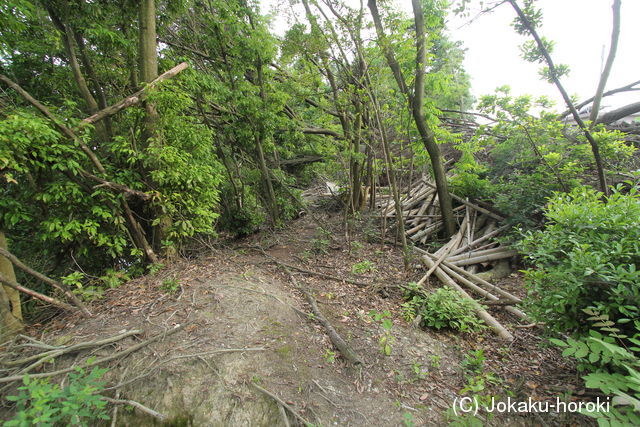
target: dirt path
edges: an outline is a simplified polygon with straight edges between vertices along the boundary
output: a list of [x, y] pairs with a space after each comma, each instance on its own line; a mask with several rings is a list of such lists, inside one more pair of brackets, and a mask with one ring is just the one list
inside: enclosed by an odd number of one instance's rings
[[[52, 342], [72, 342], [113, 334], [124, 329], [140, 328], [146, 337], [185, 323], [186, 329], [111, 366], [107, 377], [112, 384], [139, 378], [120, 390], [121, 396], [138, 401], [170, 417], [169, 425], [224, 426], [266, 426], [296, 424], [296, 416], [285, 415], [273, 398], [258, 390], [253, 383], [272, 393], [309, 423], [326, 426], [442, 425], [461, 418], [453, 417], [449, 410], [460, 391], [472, 381], [484, 383], [478, 395], [551, 397], [555, 388], [572, 387], [572, 367], [565, 366], [555, 350], [535, 348], [540, 340], [534, 331], [513, 329], [517, 340], [507, 346], [488, 333], [471, 336], [415, 329], [402, 318], [400, 285], [416, 279], [420, 272], [404, 273], [399, 250], [367, 241], [377, 230], [364, 222], [349, 247], [334, 236], [341, 236], [339, 216], [324, 215], [321, 224], [308, 216], [298, 220], [284, 231], [254, 236], [182, 261], [159, 272], [126, 283], [92, 305], [97, 316], [89, 321], [68, 317], [55, 320], [45, 338]], [[324, 329], [308, 313], [312, 310], [273, 259], [316, 271], [369, 283], [366, 287], [295, 273], [297, 280], [313, 293], [323, 314], [363, 360], [364, 366], [354, 369], [332, 345]], [[388, 339], [392, 353], [386, 356], [378, 343], [385, 330], [369, 314], [371, 310], [378, 314], [388, 311], [393, 324]], [[154, 420], [135, 412], [119, 411], [119, 425], [152, 425]], [[536, 417], [502, 417], [497, 419], [481, 418], [482, 422], [497, 425], [539, 423]], [[561, 425], [568, 419], [547, 417], [544, 422]], [[100, 349], [95, 355], [99, 357], [115, 351], [113, 347]], [[125, 347], [136, 341], [132, 338], [118, 344]], [[508, 325], [516, 321], [505, 316], [501, 320]], [[483, 360], [472, 362], [480, 349]], [[69, 364], [70, 360], [59, 360], [56, 364]]]

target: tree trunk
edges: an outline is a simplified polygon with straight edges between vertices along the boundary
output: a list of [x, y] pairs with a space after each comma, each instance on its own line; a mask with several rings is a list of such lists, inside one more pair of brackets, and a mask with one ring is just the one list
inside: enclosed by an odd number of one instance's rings
[[[139, 67], [141, 83], [152, 83], [158, 76], [156, 21], [156, 15], [155, 0], [140, 0], [139, 7]], [[161, 253], [168, 258], [173, 258], [178, 254], [174, 246], [163, 247], [163, 242], [168, 240], [170, 229], [173, 223], [171, 218], [159, 205], [153, 208], [154, 217], [158, 220], [153, 230], [153, 242], [154, 250]], [[145, 109], [143, 143], [143, 147], [148, 147], [149, 140], [158, 138], [157, 127], [158, 115], [155, 106], [150, 102], [144, 102]]]
[[376, 29], [379, 44], [384, 53], [388, 64], [401, 91], [407, 99], [413, 118], [422, 141], [429, 155], [434, 175], [443, 220], [447, 237], [455, 234], [455, 220], [445, 172], [440, 151], [433, 132], [426, 122], [423, 109], [424, 95], [424, 71], [426, 59], [426, 53], [424, 29], [424, 16], [420, 0], [412, 0], [416, 30], [416, 68], [414, 94], [410, 91], [384, 31], [376, 0], [369, 0], [368, 5], [371, 11]]
[[[0, 285], [0, 342], [4, 342], [12, 336], [19, 332], [22, 328], [22, 316], [20, 298], [19, 292], [16, 290], [4, 285]], [[16, 278], [12, 263], [4, 257], [0, 255], [0, 274], [14, 281]], [[0, 229], [0, 247], [8, 251], [8, 246], [4, 232]]]

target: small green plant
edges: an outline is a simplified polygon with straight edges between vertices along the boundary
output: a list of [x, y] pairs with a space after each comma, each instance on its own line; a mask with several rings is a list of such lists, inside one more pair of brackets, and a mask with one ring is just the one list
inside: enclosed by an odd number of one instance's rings
[[328, 363], [333, 364], [335, 361], [335, 357], [336, 353], [335, 352], [330, 350], [331, 349], [326, 349], [324, 355], [323, 353], [323, 357]]
[[412, 364], [412, 371], [414, 375], [416, 380], [422, 380], [427, 377], [428, 373], [429, 372], [425, 371], [421, 363], [416, 361]]
[[[488, 389], [492, 386], [500, 385], [505, 390], [510, 393], [503, 383], [501, 379], [491, 372], [485, 372], [485, 367], [484, 363], [486, 358], [482, 349], [478, 349], [465, 355], [465, 359], [461, 363], [466, 381], [464, 387], [457, 393], [461, 396], [471, 397], [472, 405], [476, 405], [480, 408], [485, 408], [491, 406], [491, 400], [498, 398], [492, 395]], [[493, 413], [486, 413], [486, 421], [479, 414], [473, 413], [464, 413], [456, 415], [454, 411], [450, 409], [447, 413], [451, 426], [482, 426], [487, 424], [487, 420], [493, 417]]]
[[350, 248], [352, 252], [356, 252], [360, 251], [363, 247], [363, 244], [360, 242], [353, 240], [355, 241], [351, 241]]
[[402, 418], [402, 420], [403, 426], [408, 427], [414, 427], [415, 425], [413, 415], [409, 412], [404, 412]]
[[[551, 339], [552, 343], [563, 348], [563, 357], [571, 357], [577, 360], [579, 370], [589, 372], [583, 378], [587, 388], [599, 389], [605, 395], [611, 397], [611, 409], [607, 412], [583, 412], [587, 415], [597, 419], [599, 425], [640, 425], [640, 356], [640, 319], [632, 322], [635, 332], [633, 336], [622, 335], [617, 323], [610, 321], [608, 315], [602, 314], [592, 308], [583, 310], [592, 317], [588, 318], [598, 330], [592, 329], [586, 335], [578, 336], [564, 340]], [[624, 324], [629, 323], [623, 319], [620, 323]]]
[[311, 240], [311, 251], [316, 254], [328, 254], [328, 250], [331, 240], [331, 232], [322, 228], [318, 228], [315, 238]]
[[69, 383], [63, 389], [57, 384], [52, 384], [49, 379], [34, 379], [25, 374], [22, 386], [18, 388], [19, 395], [6, 397], [9, 401], [16, 402], [17, 414], [10, 420], [3, 423], [5, 427], [34, 425], [43, 426], [65, 425], [84, 426], [96, 423], [100, 420], [109, 420], [106, 409], [107, 401], [99, 394], [104, 387], [104, 382], [99, 380], [107, 370], [95, 367], [87, 374], [83, 368], [77, 367], [69, 376]]
[[430, 294], [425, 294], [424, 290], [411, 282], [406, 288], [405, 301], [402, 305], [403, 309], [403, 316], [407, 321], [411, 321], [418, 315], [422, 316], [421, 325], [437, 329], [448, 328], [464, 332], [475, 332], [484, 328], [484, 324], [475, 314], [473, 301], [465, 298], [456, 291], [446, 286], [441, 288]]
[[102, 298], [104, 291], [104, 287], [92, 285], [90, 280], [85, 280], [87, 276], [83, 273], [75, 270], [74, 272], [61, 278], [62, 282], [67, 286], [72, 289], [75, 294], [80, 296], [84, 300], [91, 301]]
[[372, 272], [376, 270], [376, 264], [368, 260], [363, 260], [363, 261], [356, 263], [353, 265], [351, 270], [353, 274], [364, 274], [370, 272]]
[[119, 270], [117, 271], [113, 269], [107, 269], [104, 275], [99, 278], [108, 288], [113, 289], [119, 287], [123, 283], [130, 279], [130, 277], [125, 271]]
[[153, 275], [154, 275], [158, 272], [164, 268], [164, 264], [160, 263], [153, 263], [148, 266], [148, 274]]
[[381, 325], [383, 329], [383, 332], [379, 339], [380, 350], [383, 355], [390, 356], [392, 352], [392, 344], [394, 343], [395, 339], [391, 333], [393, 322], [391, 318], [391, 314], [387, 309], [381, 313], [374, 310], [369, 311], [369, 315], [373, 320]]
[[438, 369], [440, 366], [441, 361], [442, 357], [438, 355], [431, 355], [430, 358], [430, 364], [433, 369]]
[[484, 368], [484, 363], [486, 359], [483, 349], [479, 349], [465, 355], [465, 359], [461, 362], [461, 366], [464, 372], [470, 375], [476, 375], [481, 374]]
[[179, 280], [175, 278], [167, 278], [163, 280], [161, 287], [160, 287], [163, 292], [170, 294], [175, 294], [181, 286]]

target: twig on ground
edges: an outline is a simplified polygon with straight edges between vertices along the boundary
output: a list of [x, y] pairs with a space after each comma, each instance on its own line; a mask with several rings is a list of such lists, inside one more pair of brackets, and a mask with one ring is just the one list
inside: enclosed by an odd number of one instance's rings
[[250, 384], [259, 391], [265, 394], [275, 400], [279, 405], [283, 407], [287, 410], [295, 417], [305, 425], [309, 425], [312, 424], [308, 421], [298, 413], [289, 405], [281, 399], [271, 392], [254, 383]]

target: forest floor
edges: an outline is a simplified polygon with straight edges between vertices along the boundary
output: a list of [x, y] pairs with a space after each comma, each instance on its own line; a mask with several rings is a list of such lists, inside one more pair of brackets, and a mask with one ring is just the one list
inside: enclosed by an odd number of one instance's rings
[[[507, 344], [488, 331], [472, 334], [417, 329], [402, 318], [402, 285], [420, 279], [421, 269], [404, 272], [400, 249], [373, 241], [380, 231], [371, 220], [356, 223], [351, 243], [346, 245], [341, 213], [318, 209], [276, 232], [262, 233], [193, 252], [191, 257], [107, 291], [104, 298], [92, 303], [93, 319], [62, 315], [45, 326], [32, 326], [31, 334], [46, 342], [63, 343], [92, 340], [130, 329], [141, 329], [143, 339], [182, 324], [187, 327], [112, 364], [106, 378], [113, 384], [135, 380], [118, 391], [121, 398], [133, 399], [169, 416], [168, 425], [294, 425], [299, 421], [289, 413], [285, 422], [284, 410], [253, 383], [277, 396], [303, 419], [315, 425], [348, 425], [359, 426], [471, 424], [470, 416], [455, 415], [452, 408], [464, 388], [476, 388], [467, 394], [484, 400], [493, 395], [496, 400], [577, 400], [584, 392], [577, 371], [533, 328], [516, 328], [517, 320], [498, 308], [490, 310], [516, 337]], [[353, 368], [332, 345], [323, 327], [311, 317], [308, 303], [275, 260], [302, 268], [369, 284], [365, 287], [291, 271], [297, 281], [313, 293], [323, 314], [363, 360], [363, 366]], [[488, 414], [481, 411], [475, 420], [486, 425], [566, 425], [591, 423], [587, 417], [557, 413], [527, 414]], [[385, 330], [368, 313], [391, 313], [391, 355], [385, 355], [378, 342]], [[119, 410], [118, 425], [155, 424], [153, 419], [137, 413]], [[515, 273], [498, 283], [515, 294], [524, 296], [521, 274]], [[93, 355], [101, 357], [140, 341], [133, 337], [95, 351]], [[360, 275], [353, 274], [354, 264], [367, 271]], [[60, 359], [55, 364], [73, 363]], [[430, 288], [440, 285], [433, 279]]]

